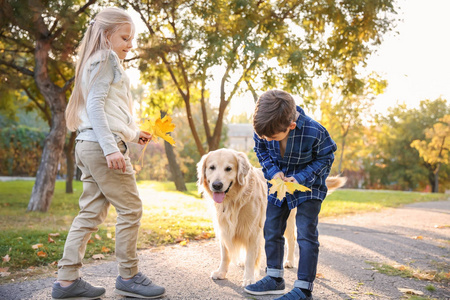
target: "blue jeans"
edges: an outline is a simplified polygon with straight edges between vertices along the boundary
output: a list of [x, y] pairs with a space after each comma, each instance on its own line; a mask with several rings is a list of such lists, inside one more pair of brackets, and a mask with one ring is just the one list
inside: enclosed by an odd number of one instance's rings
[[[318, 226], [318, 215], [320, 211], [322, 202], [321, 200], [313, 199], [301, 203], [297, 208], [296, 220], [297, 234], [297, 241], [299, 246], [300, 254], [297, 277], [294, 287], [313, 290], [313, 282], [316, 276], [319, 248], [317, 224]], [[264, 229], [265, 247], [267, 262], [267, 275], [275, 277], [283, 277], [284, 273], [283, 265], [284, 247], [285, 241], [283, 235], [286, 228], [286, 222], [290, 213], [290, 211], [285, 200], [280, 207], [269, 203], [266, 211], [266, 219]]]

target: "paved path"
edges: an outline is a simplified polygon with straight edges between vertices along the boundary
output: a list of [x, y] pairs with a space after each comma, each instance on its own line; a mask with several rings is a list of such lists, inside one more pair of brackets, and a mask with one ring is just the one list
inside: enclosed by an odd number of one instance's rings
[[[318, 271], [321, 275], [316, 281], [314, 296], [315, 300], [352, 299], [400, 299], [404, 295], [398, 288], [407, 288], [420, 291], [434, 299], [450, 299], [450, 286], [439, 283], [382, 274], [373, 269], [369, 262], [405, 265], [422, 270], [435, 270], [439, 267], [444, 269], [446, 273], [450, 272], [450, 201], [416, 203], [397, 209], [388, 209], [378, 212], [335, 218], [321, 219], [319, 228], [321, 244]], [[156, 283], [163, 284], [167, 290], [166, 299], [273, 299], [274, 297], [255, 297], [245, 294], [239, 283], [244, 271], [236, 265], [231, 265], [228, 280], [214, 281], [209, 278], [210, 272], [219, 266], [219, 250], [216, 241], [190, 242], [187, 247], [174, 246], [139, 251], [141, 270], [150, 276]], [[0, 299], [50, 299], [51, 285], [54, 280], [54, 276], [41, 279], [0, 286]], [[84, 278], [93, 284], [107, 286], [107, 295], [102, 299], [122, 299], [113, 293], [116, 271], [116, 262], [101, 262], [94, 265], [87, 265], [83, 268]], [[296, 268], [285, 271], [285, 277], [289, 290], [296, 276]], [[437, 289], [433, 292], [426, 291], [425, 287], [431, 284]], [[415, 239], [418, 235], [424, 239]]]

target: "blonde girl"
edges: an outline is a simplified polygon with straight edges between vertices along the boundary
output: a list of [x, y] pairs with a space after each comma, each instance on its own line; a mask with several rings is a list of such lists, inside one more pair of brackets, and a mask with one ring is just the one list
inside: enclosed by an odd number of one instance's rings
[[80, 297], [84, 299], [95, 299], [105, 295], [105, 288], [93, 286], [80, 278], [80, 270], [88, 241], [92, 233], [98, 230], [97, 226], [104, 221], [111, 203], [117, 210], [116, 238], [116, 253], [119, 275], [116, 280], [115, 292], [121, 295], [142, 298], [154, 298], [162, 296], [166, 292], [164, 288], [156, 285], [142, 273], [138, 272], [138, 260], [136, 252], [137, 235], [142, 213], [142, 204], [139, 197], [133, 170], [128, 153], [127, 142], [146, 144], [152, 135], [138, 129], [132, 115], [133, 105], [130, 95], [130, 82], [120, 63], [132, 48], [135, 28], [131, 18], [124, 10], [117, 8], [105, 8], [90, 23], [79, 48], [75, 76], [75, 84], [66, 112], [67, 125], [70, 131], [78, 131], [75, 153], [77, 166], [82, 170], [83, 192], [79, 200], [80, 208], [78, 216], [74, 219], [66, 240], [62, 259], [58, 262], [58, 280], [53, 284], [52, 299], [64, 299]]

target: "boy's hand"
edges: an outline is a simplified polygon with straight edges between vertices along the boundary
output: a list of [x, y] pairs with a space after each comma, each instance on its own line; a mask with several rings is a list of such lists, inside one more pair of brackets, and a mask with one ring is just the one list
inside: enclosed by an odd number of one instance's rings
[[275, 174], [272, 179], [281, 178], [279, 179], [285, 180], [284, 173], [282, 172], [278, 172], [280, 173]]
[[126, 166], [124, 158], [121, 152], [119, 151], [120, 152], [115, 152], [107, 155], [106, 158], [109, 169], [117, 169], [122, 170], [123, 174], [126, 170]]
[[285, 177], [283, 180], [286, 182], [290, 182], [298, 184], [297, 180], [293, 177]]
[[144, 145], [148, 143], [150, 139], [151, 140], [152, 139], [152, 135], [149, 133], [145, 131], [140, 131], [139, 138], [139, 142], [137, 142], [141, 145]]

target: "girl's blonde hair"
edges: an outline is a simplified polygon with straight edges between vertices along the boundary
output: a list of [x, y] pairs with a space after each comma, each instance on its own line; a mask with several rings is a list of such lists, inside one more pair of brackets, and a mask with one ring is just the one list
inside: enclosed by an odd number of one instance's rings
[[[78, 57], [75, 72], [75, 84], [65, 112], [67, 126], [70, 131], [75, 131], [79, 126], [81, 121], [79, 117], [79, 111], [85, 107], [86, 99], [84, 99], [81, 87], [82, 87], [82, 76], [85, 65], [89, 58], [95, 53], [100, 50], [106, 50], [113, 51], [109, 39], [110, 36], [119, 29], [119, 27], [125, 24], [130, 24], [134, 32], [134, 24], [130, 16], [125, 10], [118, 8], [106, 8], [96, 15], [96, 16], [90, 23], [87, 29], [78, 49]], [[107, 62], [105, 59], [100, 67], [100, 70]], [[88, 90], [92, 87], [89, 85]], [[91, 82], [95, 82], [94, 78]]]

